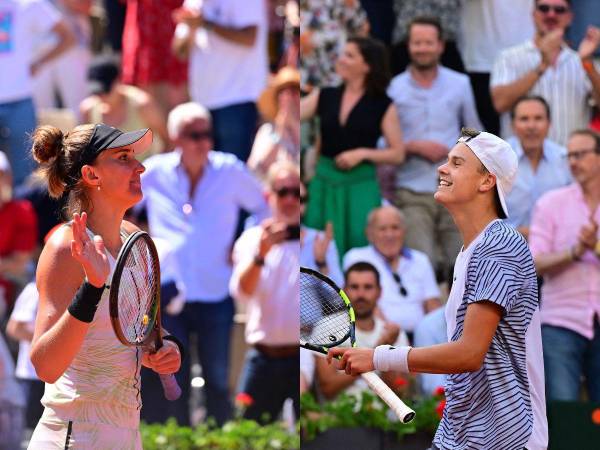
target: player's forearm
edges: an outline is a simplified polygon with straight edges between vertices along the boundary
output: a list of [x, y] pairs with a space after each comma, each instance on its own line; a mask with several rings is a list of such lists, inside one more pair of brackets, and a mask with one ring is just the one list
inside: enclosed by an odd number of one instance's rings
[[465, 345], [459, 341], [424, 347], [411, 349], [408, 355], [408, 366], [411, 373], [449, 374], [471, 372], [479, 370], [483, 362], [480, 352], [475, 349]]
[[500, 113], [508, 112], [519, 98], [527, 94], [530, 90], [540, 78], [545, 69], [543, 65], [541, 65], [533, 70], [529, 71], [525, 75], [511, 83], [504, 85], [494, 87], [491, 91], [491, 95], [494, 108]]
[[79, 351], [83, 342], [89, 327], [89, 323], [83, 322], [75, 318], [66, 310], [59, 320], [49, 329], [38, 337], [34, 339], [30, 352], [31, 361], [35, 368], [38, 376], [41, 380], [50, 383], [54, 383], [65, 371], [69, 366]]

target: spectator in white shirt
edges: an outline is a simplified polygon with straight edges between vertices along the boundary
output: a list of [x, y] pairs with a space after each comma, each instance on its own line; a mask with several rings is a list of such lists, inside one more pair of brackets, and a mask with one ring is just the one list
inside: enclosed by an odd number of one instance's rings
[[245, 162], [250, 154], [258, 118], [256, 102], [266, 83], [268, 71], [267, 50], [267, 20], [264, 0], [185, 0], [183, 7], [174, 12], [174, 18], [177, 23], [173, 45], [176, 54], [181, 57], [189, 57], [189, 89], [191, 99], [206, 106], [211, 111], [216, 149], [233, 153]]
[[[268, 206], [264, 199], [262, 186], [236, 156], [213, 150], [211, 115], [205, 107], [194, 103], [185, 103], [171, 110], [168, 120], [169, 137], [177, 147], [173, 152], [156, 155], [145, 161], [146, 171], [142, 176], [143, 202], [147, 209], [150, 235], [168, 240], [172, 246], [186, 294], [186, 303], [180, 315], [163, 315], [163, 326], [188, 345], [191, 333], [196, 334], [198, 355], [205, 380], [207, 414], [222, 423], [230, 417], [228, 378], [230, 335], [234, 310], [228, 287], [232, 269], [230, 259], [240, 208], [259, 215], [259, 219], [268, 215]], [[184, 394], [179, 400], [164, 404], [181, 424], [189, 424], [189, 420], [190, 358], [185, 358], [177, 375]]]
[[553, 112], [553, 119], [549, 137], [561, 145], [565, 145], [570, 132], [587, 126], [591, 117], [591, 109], [588, 101], [591, 94], [598, 105], [600, 102], [600, 74], [592, 61], [593, 54], [600, 45], [600, 28], [589, 26], [585, 37], [581, 42], [577, 51], [571, 50], [564, 39], [564, 33], [571, 23], [573, 16], [569, 0], [535, 0], [534, 5], [533, 16], [536, 32], [532, 39], [521, 44], [504, 50], [495, 61], [490, 83], [492, 99], [496, 110], [504, 115], [500, 118], [502, 138], [510, 135], [510, 121], [507, 113], [518, 99], [527, 94], [539, 95], [545, 98]]
[[440, 293], [430, 261], [424, 253], [405, 246], [406, 223], [402, 212], [393, 206], [384, 206], [374, 210], [369, 214], [366, 232], [370, 245], [348, 251], [344, 257], [343, 266], [346, 271], [353, 264], [360, 261], [370, 262], [380, 274], [382, 292], [378, 307], [386, 319], [400, 326], [408, 335], [411, 341], [414, 330], [425, 314], [441, 306], [439, 298]]
[[258, 226], [246, 230], [237, 241], [234, 248], [234, 270], [230, 283], [230, 294], [246, 307], [247, 317], [245, 336], [250, 349], [247, 354], [244, 369], [240, 381], [240, 391], [253, 397], [253, 403], [244, 412], [246, 418], [260, 420], [266, 413], [271, 421], [276, 421], [287, 397], [293, 399], [297, 418], [299, 413], [299, 296], [299, 254], [300, 248], [298, 236], [293, 230], [298, 230], [300, 218], [300, 175], [298, 166], [285, 161], [273, 164], [269, 172], [269, 191], [268, 196], [273, 215]]

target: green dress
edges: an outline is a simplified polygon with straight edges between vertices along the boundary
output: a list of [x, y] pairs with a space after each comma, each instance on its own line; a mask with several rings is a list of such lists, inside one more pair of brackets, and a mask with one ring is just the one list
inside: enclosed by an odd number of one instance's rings
[[368, 213], [373, 209], [381, 205], [381, 195], [376, 175], [376, 166], [369, 162], [364, 162], [347, 171], [339, 170], [335, 164], [334, 158], [344, 151], [361, 147], [374, 148], [381, 133], [381, 121], [391, 101], [386, 95], [363, 95], [349, 114], [345, 124], [339, 123], [339, 112], [344, 86], [333, 88], [323, 88], [320, 92], [317, 113], [320, 119], [320, 128], [322, 143], [321, 155], [317, 163], [316, 172], [308, 187], [309, 198], [303, 222], [309, 227], [322, 230], [328, 222], [332, 222], [334, 238], [341, 258], [351, 248], [367, 245], [365, 231]]

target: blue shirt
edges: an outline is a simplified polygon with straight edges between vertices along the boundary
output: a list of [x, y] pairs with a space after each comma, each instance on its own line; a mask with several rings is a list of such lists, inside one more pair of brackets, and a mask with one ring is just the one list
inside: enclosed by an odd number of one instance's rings
[[156, 155], [143, 162], [147, 170], [142, 174], [143, 201], [147, 209], [150, 234], [168, 240], [173, 246], [188, 301], [214, 302], [223, 300], [228, 294], [228, 285], [232, 270], [230, 258], [240, 208], [263, 217], [269, 216], [269, 209], [263, 196], [263, 188], [241, 161], [231, 154], [214, 151], [210, 151], [204, 172], [195, 189], [194, 195], [190, 198], [190, 180], [181, 163], [181, 152], [176, 150], [172, 152]]
[[548, 191], [568, 185], [571, 181], [571, 176], [566, 157], [566, 149], [553, 141], [546, 139], [543, 145], [543, 153], [536, 171], [532, 167], [529, 159], [525, 154], [517, 137], [512, 137], [507, 140], [517, 155], [519, 163], [517, 175], [511, 191], [507, 197], [507, 205], [510, 216], [505, 220], [514, 227], [524, 226], [529, 227], [531, 214], [538, 199]]
[[[430, 88], [421, 87], [412, 77], [409, 69], [393, 78], [387, 91], [388, 96], [392, 99], [397, 108], [404, 141], [419, 140], [431, 140], [452, 148], [460, 135], [461, 127], [466, 126], [481, 130], [482, 126], [477, 114], [473, 93], [468, 76], [438, 65], [438, 75]], [[405, 162], [398, 168], [397, 187], [404, 188], [423, 193], [432, 193], [436, 191], [438, 183], [437, 167], [445, 162], [445, 158], [438, 162], [433, 162], [416, 155], [408, 155]]]

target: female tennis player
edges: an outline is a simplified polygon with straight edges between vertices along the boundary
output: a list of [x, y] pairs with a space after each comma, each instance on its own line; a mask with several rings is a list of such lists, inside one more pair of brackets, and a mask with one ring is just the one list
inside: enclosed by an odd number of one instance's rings
[[518, 163], [516, 155], [505, 141], [489, 133], [463, 129], [463, 135], [449, 153], [448, 162], [439, 168], [440, 183], [434, 198], [449, 210], [463, 238], [463, 247], [455, 263], [453, 284], [446, 308], [448, 343], [421, 348], [380, 346], [375, 349], [331, 349], [328, 355], [329, 362], [335, 356], [344, 355], [338, 365], [348, 373], [355, 374], [375, 370], [449, 374], [446, 385], [446, 406], [432, 446], [434, 450], [476, 449], [481, 450], [542, 450], [547, 448], [547, 424], [545, 413], [544, 378], [536, 276], [532, 257], [523, 236], [499, 219], [508, 217], [505, 199], [512, 186]]
[[134, 157], [148, 148], [152, 141], [152, 132], [148, 129], [127, 133], [103, 124], [78, 126], [66, 135], [56, 128], [48, 126], [37, 127], [33, 136], [32, 156], [41, 164], [40, 173], [47, 181], [50, 195], [56, 198], [64, 193], [68, 195], [68, 212], [74, 220], [56, 231], [41, 253], [37, 273], [37, 284], [40, 300], [30, 356], [38, 376], [47, 383], [42, 401], [45, 410], [32, 436], [28, 449], [70, 448], [81, 449], [141, 449], [139, 426], [140, 396], [140, 363], [162, 374], [175, 373], [180, 367], [180, 353], [177, 343], [167, 340], [158, 352], [152, 355], [144, 354], [136, 348], [123, 346], [117, 339], [111, 327], [108, 304], [111, 274], [124, 237], [138, 228], [123, 220], [124, 212], [142, 198], [140, 175], [145, 169]]

